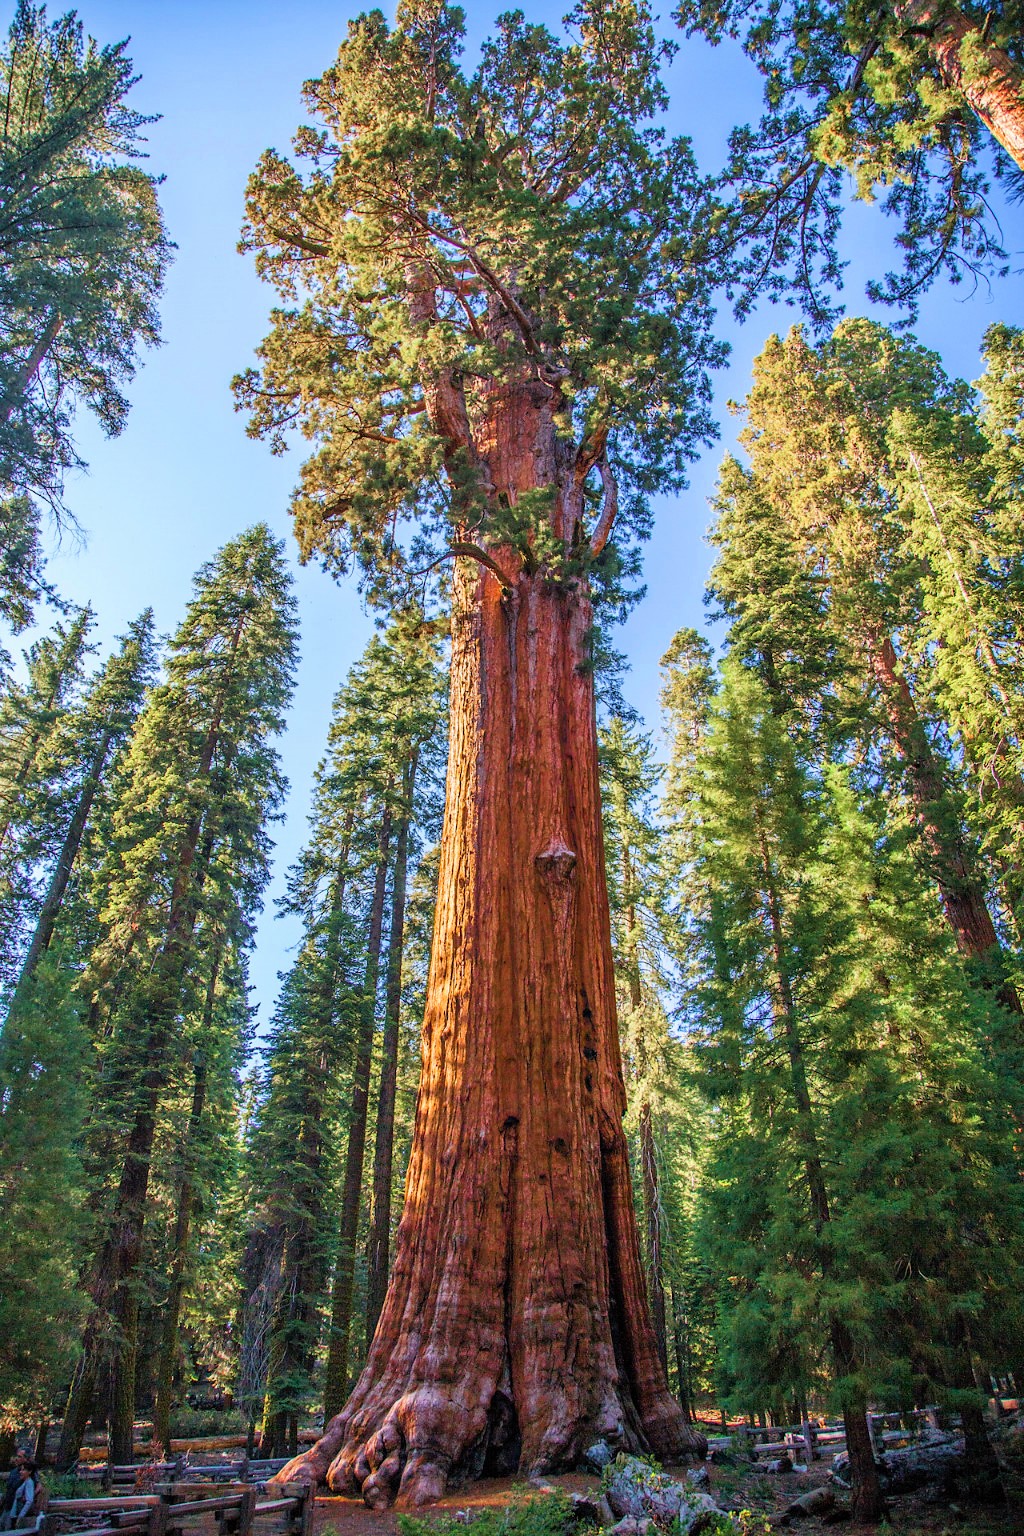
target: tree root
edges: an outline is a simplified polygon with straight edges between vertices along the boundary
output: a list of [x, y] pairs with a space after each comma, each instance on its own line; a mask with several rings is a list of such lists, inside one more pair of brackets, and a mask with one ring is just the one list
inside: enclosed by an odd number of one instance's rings
[[[322, 1438], [312, 1447], [292, 1460], [273, 1480], [274, 1485], [325, 1483], [336, 1494], [361, 1497], [370, 1509], [381, 1510], [395, 1503], [399, 1508], [412, 1509], [435, 1503], [444, 1496], [450, 1480], [480, 1473], [486, 1456], [490, 1417], [477, 1406], [471, 1411], [462, 1397], [426, 1385], [405, 1393], [393, 1404], [375, 1430], [373, 1395], [360, 1411], [349, 1406], [326, 1426]], [[675, 1401], [666, 1393], [665, 1410], [656, 1423], [644, 1425], [647, 1444], [667, 1461], [703, 1460], [707, 1451], [707, 1439], [683, 1421]], [[623, 1427], [620, 1420], [617, 1435], [598, 1425], [589, 1434], [573, 1436], [577, 1451], [564, 1444], [560, 1455], [550, 1438], [545, 1446], [544, 1464], [525, 1469], [532, 1473], [566, 1470], [579, 1463], [586, 1446], [601, 1438], [621, 1439]], [[627, 1431], [622, 1448], [644, 1450]]]

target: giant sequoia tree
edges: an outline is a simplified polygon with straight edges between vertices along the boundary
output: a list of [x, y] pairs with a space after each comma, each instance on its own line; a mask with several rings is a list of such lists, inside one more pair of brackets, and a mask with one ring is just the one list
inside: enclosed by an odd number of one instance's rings
[[284, 299], [255, 370], [238, 382], [253, 431], [280, 446], [296, 423], [315, 444], [293, 504], [301, 546], [336, 570], [355, 560], [392, 583], [402, 568], [403, 530], [415, 518], [411, 561], [452, 559], [451, 747], [436, 920], [424, 1028], [422, 1086], [394, 1270], [364, 1374], [319, 1443], [284, 1474], [361, 1492], [369, 1504], [426, 1502], [443, 1491], [449, 1474], [517, 1464], [535, 1470], [571, 1464], [596, 1436], [673, 1458], [699, 1444], [667, 1390], [646, 1302], [628, 1167], [601, 832], [591, 651], [594, 589], [618, 564], [611, 538], [643, 530], [650, 491], [680, 485], [687, 453], [708, 430], [706, 368], [714, 361], [700, 235], [712, 216], [685, 142], [665, 140], [650, 123], [662, 100], [658, 47], [642, 4], [579, 5], [571, 43], [508, 14], [470, 77], [458, 68], [462, 13], [434, 0], [401, 5], [393, 31], [377, 11], [355, 21], [333, 67], [305, 88], [312, 124], [296, 140], [305, 171], [268, 151], [249, 185], [246, 243]]

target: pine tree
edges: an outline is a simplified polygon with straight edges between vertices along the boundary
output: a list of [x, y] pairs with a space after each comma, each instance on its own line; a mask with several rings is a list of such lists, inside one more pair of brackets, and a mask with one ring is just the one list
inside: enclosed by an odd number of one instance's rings
[[[363, 1204], [365, 1148], [370, 1124], [372, 1059], [378, 1036], [378, 983], [389, 909], [391, 921], [376, 1126], [373, 1221], [369, 1241], [386, 1282], [398, 1058], [398, 1015], [406, 882], [410, 853], [415, 857], [427, 786], [439, 770], [441, 691], [435, 627], [412, 609], [398, 614], [384, 634], [373, 638], [336, 697], [325, 757], [317, 771], [309, 841], [291, 877], [286, 908], [303, 916], [303, 955], [283, 994], [281, 1027], [296, 1037], [289, 1052], [312, 1051], [318, 1067], [297, 1061], [289, 1068], [285, 1048], [275, 1049], [273, 1075], [260, 1109], [254, 1151], [271, 1170], [269, 1185], [257, 1180], [260, 1217], [255, 1229], [247, 1283], [252, 1294], [278, 1297], [269, 1325], [264, 1440], [279, 1454], [289, 1441], [294, 1452], [295, 1416], [312, 1395], [312, 1371], [329, 1258], [334, 1260], [324, 1391], [327, 1398], [343, 1396], [352, 1344], [357, 1250]], [[279, 1102], [302, 1106], [302, 1124], [318, 1128], [310, 1146], [285, 1130], [277, 1160], [261, 1158], [258, 1129], [284, 1112]], [[333, 1143], [344, 1134], [335, 1244], [327, 1237], [335, 1210]], [[288, 1167], [294, 1145], [302, 1147], [298, 1170]]]
[[879, 1493], [863, 1410], [872, 1397], [906, 1404], [929, 1395], [958, 1403], [976, 1468], [992, 1479], [992, 1460], [970, 1376], [972, 1331], [981, 1317], [1005, 1350], [1016, 1326], [1012, 1283], [991, 1261], [1001, 1246], [1012, 1275], [1017, 1267], [1015, 1160], [1002, 1083], [993, 1068], [985, 1007], [963, 973], [908, 851], [907, 826], [855, 791], [847, 771], [821, 762], [792, 714], [780, 718], [771, 692], [755, 674], [728, 662], [699, 765], [700, 818], [692, 878], [703, 894], [693, 921], [698, 1079], [719, 1110], [706, 1187], [709, 1258], [733, 1279], [725, 1291], [721, 1323], [725, 1375], [736, 1405], [751, 1406], [771, 1394], [806, 1396], [815, 1385], [820, 1337], [831, 1344], [830, 1394], [845, 1414], [857, 1510], [877, 1516]]
[[223, 924], [230, 913], [244, 933], [267, 877], [266, 821], [281, 799], [282, 785], [270, 737], [280, 726], [295, 663], [294, 604], [281, 551], [261, 524], [227, 545], [196, 577], [194, 598], [170, 648], [166, 681], [155, 690], [136, 727], [125, 767], [125, 784], [114, 816], [102, 940], [92, 966], [95, 993], [116, 995], [106, 1024], [105, 1079], [98, 1089], [118, 1127], [111, 1160], [120, 1170], [103, 1219], [89, 1283], [91, 1310], [65, 1420], [60, 1455], [63, 1466], [75, 1459], [103, 1357], [110, 1358], [112, 1450], [117, 1460], [130, 1460], [135, 1394], [135, 1346], [139, 1273], [158, 1111], [179, 1059], [182, 1021], [194, 998], [191, 967], [206, 924]]
[[665, 928], [668, 920], [664, 875], [660, 866], [661, 832], [654, 824], [654, 802], [660, 779], [649, 739], [629, 729], [621, 717], [614, 717], [602, 734], [602, 801], [616, 975], [622, 994], [619, 1011], [628, 1098], [635, 1107], [645, 1243], [647, 1293], [662, 1366], [668, 1372], [663, 1223], [658, 1154], [654, 1128], [655, 1103], [667, 1049], [667, 1023], [663, 1012]]
[[36, 1002], [8, 1020], [0, 1037], [0, 1427], [13, 1429], [46, 1417], [74, 1361], [75, 1325], [84, 1313], [77, 1285], [83, 1227], [85, 1181], [78, 1147], [86, 1109], [88, 1041], [69, 986], [69, 977], [50, 956], [38, 973]]
[[59, 621], [51, 633], [35, 643], [26, 654], [26, 682], [11, 684], [0, 704], [0, 975], [6, 983], [15, 974], [25, 918], [31, 911], [35, 893], [33, 876], [51, 830], [55, 791], [58, 799], [68, 768], [62, 749], [64, 720], [74, 703], [89, 646], [88, 635], [94, 618], [88, 608], [78, 611], [69, 622]]
[[358, 945], [341, 943], [347, 915], [339, 904], [320, 950], [314, 935], [308, 935], [302, 956], [284, 982], [267, 1048], [248, 1160], [254, 1171], [251, 1198], [253, 1214], [246, 1250], [246, 1336], [242, 1348], [260, 1356], [247, 1389], [250, 1413], [255, 1420], [257, 1387], [262, 1387], [263, 1451], [277, 1456], [295, 1447], [295, 1420], [312, 1402], [312, 1370], [332, 1249], [331, 1188], [335, 1166], [329, 1138], [339, 1119], [343, 1062], [351, 1047], [358, 1010]]
[[151, 683], [155, 660], [152, 610], [147, 610], [133, 625], [90, 686], [80, 706], [62, 724], [61, 735], [71, 738], [71, 746], [58, 745], [58, 755], [77, 759], [78, 774], [71, 811], [13, 993], [13, 1006], [20, 1005], [50, 944], [86, 832], [97, 793], [106, 789], [106, 780], [116, 772], [117, 759], [131, 733], [147, 687]]
[[[237, 1077], [251, 1047], [251, 1024], [245, 960], [245, 930], [227, 931], [214, 922], [204, 933], [203, 952], [195, 958], [194, 970], [202, 980], [201, 992], [185, 1025], [182, 1056], [192, 1056], [191, 1082], [186, 1074], [178, 1090], [187, 1102], [173, 1105], [164, 1117], [163, 1142], [153, 1159], [157, 1183], [164, 1186], [167, 1205], [166, 1241], [154, 1255], [151, 1227], [147, 1264], [168, 1278], [152, 1309], [153, 1441], [163, 1454], [170, 1455], [172, 1396], [178, 1374], [184, 1370], [184, 1320], [189, 1313], [193, 1333], [201, 1315], [208, 1326], [216, 1326], [217, 1314], [231, 1314], [232, 1276], [237, 1267], [241, 1179]], [[200, 1264], [216, 1276], [215, 1305], [205, 1307]]]
[[[1004, 688], [991, 644], [999, 594], [962, 556], [954, 497], [934, 495], [937, 466], [958, 457], [984, 490], [986, 453], [963, 386], [947, 380], [935, 355], [868, 322], [842, 324], [829, 342], [810, 348], [799, 331], [771, 340], [758, 360], [743, 440], [752, 458], [749, 472], [733, 460], [724, 466], [717, 539], [723, 551], [711, 580], [713, 591], [740, 621], [737, 634], [745, 654], [757, 652], [772, 686], [829, 730], [847, 731], [858, 713], [867, 747], [889, 743], [888, 773], [901, 781], [919, 826], [921, 855], [938, 886], [959, 949], [1015, 1014], [1021, 1011], [992, 915], [987, 873], [969, 817], [950, 729], [970, 744], [983, 691], [995, 711]], [[768, 553], [779, 558], [769, 584], [759, 579], [755, 567]], [[788, 691], [787, 672], [802, 692], [799, 700]]]
[[[44, 554], [42, 546], [39, 510], [25, 494], [0, 497], [0, 617], [14, 636], [19, 634], [32, 622], [37, 602], [44, 596], [56, 602], [56, 593], [43, 577]], [[12, 663], [8, 652], [0, 646], [0, 679], [6, 680]]]
[[[706, 370], [722, 356], [709, 335], [708, 285], [718, 276], [706, 246], [716, 215], [683, 141], [664, 141], [653, 121], [663, 102], [659, 46], [645, 5], [578, 6], [572, 44], [509, 14], [470, 78], [458, 68], [462, 13], [435, 2], [402, 5], [392, 29], [376, 11], [354, 21], [334, 65], [305, 91], [315, 122], [299, 133], [303, 170], [268, 152], [250, 182], [245, 243], [285, 299], [253, 371], [238, 381], [253, 433], [280, 445], [296, 420], [315, 442], [293, 503], [301, 549], [337, 570], [359, 563], [379, 588], [392, 587], [405, 565], [454, 560], [451, 747], [435, 938], [424, 1031], [424, 1084], [391, 1283], [361, 1382], [318, 1446], [288, 1473], [361, 1491], [371, 1504], [432, 1499], [478, 1446], [538, 1469], [573, 1462], [597, 1433], [673, 1456], [698, 1446], [667, 1390], [646, 1305], [629, 1176], [602, 852], [591, 656], [592, 585], [618, 575], [630, 536], [646, 530], [649, 493], [681, 484], [687, 456], [708, 428]], [[554, 1364], [569, 1355], [590, 1363], [568, 1376]], [[526, 1195], [550, 1178], [550, 1201]], [[448, 1163], [440, 1150], [453, 1143], [466, 1154]]]
[[0, 485], [5, 493], [38, 494], [60, 513], [65, 470], [80, 463], [71, 431], [74, 407], [86, 403], [110, 436], [122, 430], [128, 407], [122, 386], [134, 375], [136, 346], [158, 341], [156, 304], [171, 248], [163, 226], [153, 177], [140, 169], [141, 130], [148, 121], [125, 104], [134, 80], [125, 42], [101, 47], [86, 38], [74, 11], [49, 24], [44, 7], [19, 0], [0, 59], [0, 331], [3, 342], [0, 369]]

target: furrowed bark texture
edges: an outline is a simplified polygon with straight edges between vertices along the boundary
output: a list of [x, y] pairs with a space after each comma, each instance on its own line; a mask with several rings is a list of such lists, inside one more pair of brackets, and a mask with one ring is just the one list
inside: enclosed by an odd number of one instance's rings
[[377, 1505], [388, 1502], [398, 1482], [401, 1501], [417, 1505], [442, 1495], [449, 1474], [517, 1464], [534, 1472], [571, 1464], [598, 1436], [673, 1459], [692, 1443], [661, 1371], [646, 1302], [622, 1123], [624, 1099], [617, 1035], [598, 793], [593, 695], [587, 656], [590, 605], [580, 588], [557, 590], [541, 577], [521, 575], [506, 598], [489, 572], [469, 581], [463, 572], [453, 625], [451, 756], [420, 1097], [395, 1269], [365, 1370], [343, 1412], [330, 1423], [321, 1442], [281, 1477], [314, 1476]]
[[[532, 1473], [571, 1465], [597, 1437], [673, 1460], [704, 1447], [668, 1391], [648, 1311], [622, 1119], [625, 1103], [617, 1030], [599, 793], [588, 592], [579, 579], [553, 581], [512, 550], [496, 547], [481, 564], [459, 560], [454, 581], [449, 772], [417, 1116], [393, 1274], [367, 1362], [349, 1400], [315, 1447], [283, 1469], [279, 1481], [326, 1479], [336, 1491], [360, 1492], [371, 1507], [430, 1503], [454, 1477], [519, 1467]], [[568, 545], [582, 520], [582, 484], [571, 447], [554, 430], [550, 387], [532, 382], [496, 386], [472, 449], [486, 493], [514, 496], [541, 484], [553, 488], [553, 529]], [[454, 378], [426, 391], [432, 418], [455, 440], [467, 423]], [[429, 295], [415, 312], [429, 320]]]
[[[927, 33], [929, 48], [943, 82], [949, 89], [960, 92], [972, 110], [1017, 164], [1024, 170], [1024, 74], [1004, 50], [987, 42], [984, 29], [955, 7], [938, 4], [933, 0], [906, 0], [896, 6], [896, 14], [906, 23]], [[975, 54], [980, 68], [965, 67], [965, 42]]]

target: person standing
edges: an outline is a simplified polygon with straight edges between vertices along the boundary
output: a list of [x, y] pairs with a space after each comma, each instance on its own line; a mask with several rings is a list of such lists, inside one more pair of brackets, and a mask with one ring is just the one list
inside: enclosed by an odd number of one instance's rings
[[21, 1482], [21, 1469], [29, 1458], [27, 1452], [20, 1448], [16, 1448], [13, 1456], [12, 1467], [6, 1478], [3, 1500], [0, 1506], [0, 1517], [6, 1516], [10, 1511], [12, 1507]]
[[24, 1456], [18, 1470], [19, 1478], [10, 1510], [5, 1514], [0, 1525], [0, 1529], [13, 1530], [23, 1526], [31, 1517], [37, 1490], [37, 1468], [34, 1462]]

